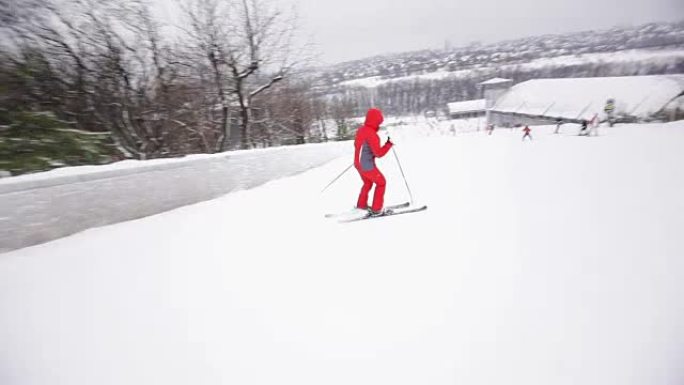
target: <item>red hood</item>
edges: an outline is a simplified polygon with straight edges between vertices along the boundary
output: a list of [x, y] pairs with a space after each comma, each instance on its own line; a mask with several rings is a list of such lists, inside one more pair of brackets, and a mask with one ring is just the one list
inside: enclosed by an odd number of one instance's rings
[[367, 113], [364, 125], [368, 126], [375, 129], [377, 131], [384, 120], [381, 110], [374, 108], [370, 108]]

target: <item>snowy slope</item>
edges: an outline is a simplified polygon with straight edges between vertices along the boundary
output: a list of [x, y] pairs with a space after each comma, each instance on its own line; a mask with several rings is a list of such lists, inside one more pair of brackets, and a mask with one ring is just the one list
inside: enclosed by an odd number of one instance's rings
[[[533, 129], [534, 142], [520, 142], [520, 132], [496, 129], [493, 136], [475, 132], [454, 136], [421, 136], [427, 128], [406, 125], [393, 128], [392, 138], [416, 199], [431, 205], [427, 212], [341, 225], [323, 218], [323, 213], [352, 206], [360, 180], [349, 172], [324, 195], [317, 194], [321, 188], [351, 161], [345, 158], [291, 178], [143, 219], [90, 230], [49, 243], [0, 255], [0, 384], [478, 384], [681, 384], [684, 380], [684, 303], [681, 299], [684, 269], [684, 200], [683, 123], [661, 125], [617, 126], [592, 139], [570, 135], [575, 127], [564, 126], [564, 135], [550, 135], [551, 128]], [[404, 201], [407, 194], [391, 153], [379, 162], [388, 179], [388, 202]]]

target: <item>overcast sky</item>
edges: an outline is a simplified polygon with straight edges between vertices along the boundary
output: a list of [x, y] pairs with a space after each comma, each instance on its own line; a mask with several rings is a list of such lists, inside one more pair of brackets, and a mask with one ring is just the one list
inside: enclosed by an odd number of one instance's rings
[[[485, 43], [534, 35], [609, 28], [618, 25], [636, 25], [653, 21], [669, 21], [684, 20], [684, 0], [435, 0], [262, 0], [272, 2], [281, 8], [289, 8], [294, 5], [299, 15], [303, 35], [313, 42], [323, 64], [364, 58], [378, 54], [433, 48], [443, 48], [447, 39], [454, 47], [477, 41]], [[179, 13], [176, 0], [153, 0], [161, 9], [162, 15], [170, 21]]]
[[316, 45], [323, 61], [329, 63], [357, 59], [377, 54], [429, 48], [442, 48], [447, 39], [457, 46], [474, 41], [489, 42], [533, 35], [609, 28], [615, 25], [635, 25], [652, 21], [667, 21], [684, 20], [684, 0], [517, 0], [513, 1], [501, 0], [276, 0], [277, 4], [296, 3], [304, 29]]

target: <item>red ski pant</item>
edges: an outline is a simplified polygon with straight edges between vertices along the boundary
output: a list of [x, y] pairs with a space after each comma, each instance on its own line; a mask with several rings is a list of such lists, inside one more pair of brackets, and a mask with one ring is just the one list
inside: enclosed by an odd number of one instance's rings
[[379, 211], [383, 208], [384, 200], [384, 196], [386, 185], [386, 180], [382, 173], [376, 168], [369, 171], [363, 171], [359, 170], [359, 173], [363, 181], [363, 185], [360, 192], [357, 203], [357, 208], [366, 209], [368, 206], [368, 195], [371, 188], [375, 184], [374, 194], [371, 209], [375, 211]]

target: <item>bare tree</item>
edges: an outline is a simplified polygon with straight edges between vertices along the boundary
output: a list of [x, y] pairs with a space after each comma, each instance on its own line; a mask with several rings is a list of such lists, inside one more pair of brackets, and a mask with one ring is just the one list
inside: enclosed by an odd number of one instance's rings
[[[184, 6], [184, 12], [192, 27], [188, 32], [192, 43], [204, 56], [208, 62], [212, 72], [214, 85], [222, 110], [222, 125], [223, 133], [218, 147], [222, 150], [235, 147], [246, 148], [254, 146], [251, 136], [252, 131], [254, 99], [291, 74], [292, 68], [304, 60], [303, 50], [297, 50], [293, 39], [296, 31], [296, 18], [293, 12], [284, 12], [266, 0], [196, 0]], [[238, 143], [231, 143], [229, 112], [236, 109], [239, 128], [239, 139], [233, 137]]]
[[22, 23], [29, 19], [45, 6], [45, 0], [0, 0], [0, 30], [12, 27]]
[[[136, 133], [117, 124], [106, 124], [112, 122], [112, 116], [104, 116], [105, 110], [110, 110], [114, 107], [127, 110], [129, 103], [123, 102], [118, 96], [107, 101], [109, 109], [97, 108], [102, 106], [99, 102], [106, 96], [116, 95], [116, 91], [121, 91], [120, 85], [124, 84], [128, 92], [131, 87], [131, 78], [125, 64], [127, 58], [124, 45], [110, 22], [101, 16], [105, 13], [92, 1], [76, 1], [58, 6], [49, 1], [44, 0], [42, 12], [27, 17], [12, 26], [13, 35], [18, 40], [19, 54], [15, 62], [28, 65], [32, 64], [26, 53], [36, 52], [45, 59], [45, 66], [60, 84], [65, 93], [58, 97], [52, 96], [44, 100], [56, 108], [61, 115], [75, 120], [78, 126], [108, 127], [121, 142], [123, 147], [136, 153]], [[79, 7], [79, 12], [69, 12], [68, 5]], [[97, 94], [98, 88], [107, 92]], [[127, 112], [121, 116], [131, 117]]]
[[301, 144], [311, 140], [316, 134], [312, 135], [312, 129], [316, 116], [314, 98], [311, 91], [311, 83], [306, 81], [284, 80], [279, 88], [263, 96], [252, 107], [254, 114], [252, 118], [253, 139], [256, 143], [260, 140], [265, 143], [273, 143], [276, 137], [286, 144]]
[[349, 138], [352, 132], [350, 131], [353, 129], [351, 119], [352, 118], [359, 115], [355, 113], [355, 107], [351, 99], [335, 96], [331, 100], [331, 115], [336, 125], [336, 136], [337, 140], [344, 140]]
[[[220, 114], [219, 128], [221, 132], [215, 149], [219, 151], [225, 149], [225, 143], [231, 135], [230, 128], [230, 110], [231, 102], [230, 95], [231, 91], [228, 86], [229, 72], [224, 59], [227, 42], [229, 38], [229, 28], [226, 24], [230, 11], [229, 3], [221, 0], [195, 0], [188, 2], [180, 3], [190, 28], [179, 27], [186, 33], [187, 46], [190, 52], [188, 58], [191, 65], [200, 70], [197, 74], [201, 83], [210, 83], [214, 91], [215, 101], [209, 100], [213, 105], [208, 113], [212, 122], [213, 110], [220, 109]], [[207, 68], [211, 75], [207, 78], [203, 73], [202, 68]], [[197, 60], [191, 56], [194, 51], [201, 59]]]
[[251, 120], [253, 99], [258, 95], [286, 77], [295, 63], [292, 56], [293, 42], [292, 40], [296, 25], [296, 20], [294, 16], [283, 12], [264, 0], [240, 0], [237, 6], [235, 26], [225, 59], [231, 71], [234, 90], [240, 107], [241, 148], [247, 148], [252, 145], [250, 135]]
[[[12, 23], [4, 27], [15, 47], [7, 50], [16, 68], [25, 67], [36, 73], [35, 91], [31, 95], [43, 106], [55, 111], [59, 116], [72, 120], [81, 129], [110, 131], [124, 151], [139, 158], [165, 156], [196, 151], [214, 151], [206, 144], [213, 140], [211, 131], [197, 129], [190, 121], [195, 118], [195, 111], [190, 111], [190, 104], [197, 99], [196, 92], [181, 79], [182, 72], [186, 71], [160, 32], [161, 25], [152, 16], [145, 0], [120, 0], [110, 3], [102, 3], [92, 0], [78, 0], [60, 1], [58, 6], [50, 0], [20, 0], [41, 5], [35, 11], [12, 15]], [[3, 19], [10, 19], [3, 10], [10, 9], [2, 5]], [[40, 86], [47, 83], [49, 88]]]
[[[127, 156], [143, 158], [198, 152], [212, 152], [233, 148], [255, 147], [257, 138], [263, 146], [281, 143], [279, 136], [287, 137], [296, 132], [296, 141], [305, 142], [310, 136], [312, 102], [310, 94], [291, 86], [278, 103], [266, 102], [268, 96], [285, 78], [295, 78], [294, 67], [304, 57], [294, 48], [295, 18], [293, 12], [283, 12], [265, 0], [196, 0], [182, 4], [187, 22], [180, 36], [162, 33], [164, 26], [153, 17], [146, 0], [117, 0], [109, 3], [90, 0], [0, 0], [0, 33], [4, 33], [0, 55], [3, 59], [2, 78], [11, 89], [0, 96], [18, 106], [37, 111], [51, 111], [59, 118], [82, 130], [110, 132], [120, 148]], [[16, 4], [26, 8], [16, 13]], [[282, 107], [289, 102], [290, 109]]]

